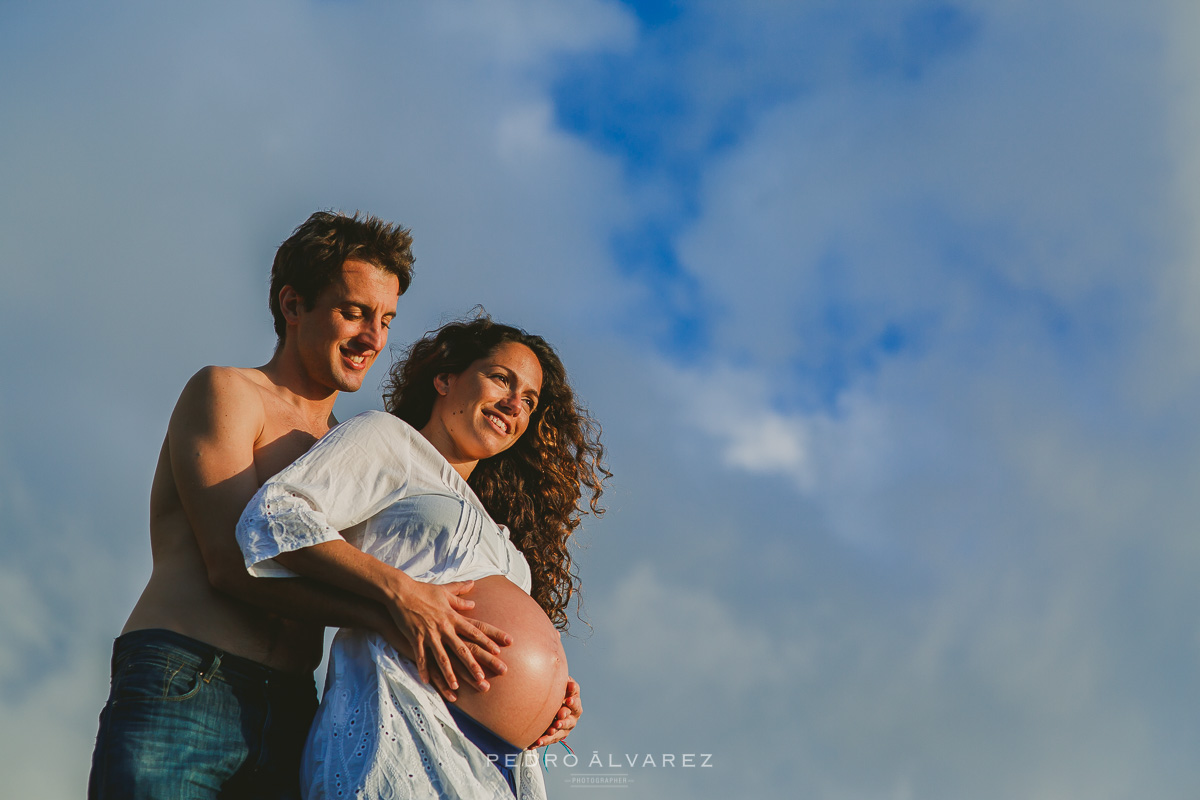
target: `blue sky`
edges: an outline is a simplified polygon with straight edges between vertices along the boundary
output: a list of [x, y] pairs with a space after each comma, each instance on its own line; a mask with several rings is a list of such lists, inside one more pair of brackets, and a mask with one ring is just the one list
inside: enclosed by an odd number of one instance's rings
[[[270, 358], [266, 276], [274, 249], [315, 208], [359, 208], [411, 225], [418, 273], [401, 303], [392, 342], [400, 345], [478, 304], [557, 343], [579, 391], [603, 423], [613, 469], [608, 514], [580, 537], [587, 619], [566, 646], [586, 716], [570, 740], [585, 762], [627, 776], [629, 797], [806, 796], [825, 799], [1191, 798], [1200, 707], [1195, 484], [1200, 476], [1200, 16], [1185, 2], [230, 2], [201, 8], [65, 2], [0, 8], [0, 770], [14, 795], [73, 798], [83, 791], [96, 719], [107, 689], [107, 651], [149, 573], [147, 489], [165, 425], [178, 391], [206, 363], [253, 366]], [[711, 769], [606, 764], [648, 754], [712, 753]], [[378, 380], [339, 400], [338, 414], [380, 407]], [[549, 776], [556, 798], [574, 793], [566, 767]]]

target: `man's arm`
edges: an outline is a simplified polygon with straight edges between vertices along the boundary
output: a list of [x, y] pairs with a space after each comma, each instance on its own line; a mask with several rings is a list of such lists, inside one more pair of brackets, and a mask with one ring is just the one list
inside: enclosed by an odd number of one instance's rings
[[343, 540], [324, 542], [278, 555], [275, 560], [290, 570], [374, 600], [391, 613], [391, 620], [408, 640], [421, 679], [429, 683], [430, 673], [426, 654], [432, 655], [442, 677], [453, 691], [459, 686], [447, 651], [452, 652], [466, 669], [471, 682], [483, 692], [489, 687], [479, 661], [483, 661], [495, 675], [504, 672], [506, 667], [499, 658], [498, 642], [510, 645], [511, 637], [493, 626], [461, 615], [475, 606], [474, 602], [463, 597], [473, 586], [473, 580], [439, 585], [423, 583], [361, 551]]
[[[408, 657], [416, 656], [408, 637], [395, 625], [395, 613], [357, 593], [302, 579], [260, 579], [250, 576], [233, 533], [242, 510], [259, 487], [253, 449], [263, 431], [265, 412], [258, 387], [231, 369], [208, 367], [197, 373], [187, 385], [175, 406], [167, 433], [175, 485], [199, 547], [212, 587], [237, 599], [291, 618], [326, 626], [359, 627], [381, 633], [391, 645]], [[489, 652], [477, 648], [473, 653], [495, 672], [502, 672], [504, 663], [486, 657], [499, 650], [493, 642]], [[479, 664], [474, 659], [466, 664], [471, 674], [479, 674]], [[438, 681], [440, 689], [453, 684], [445, 679]]]
[[342, 591], [327, 591], [305, 581], [258, 582], [248, 575], [233, 533], [242, 510], [259, 486], [253, 453], [264, 424], [264, 412], [258, 389], [232, 370], [208, 367], [196, 374], [185, 387], [177, 403], [168, 426], [168, 448], [175, 487], [206, 566], [209, 582], [221, 592], [288, 617], [325, 625], [375, 628], [386, 615], [364, 599]]

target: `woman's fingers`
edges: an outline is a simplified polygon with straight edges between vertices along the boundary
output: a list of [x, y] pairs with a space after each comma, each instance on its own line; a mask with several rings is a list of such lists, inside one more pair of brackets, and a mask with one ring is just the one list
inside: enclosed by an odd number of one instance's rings
[[430, 646], [433, 652], [435, 664], [445, 678], [446, 682], [452, 690], [458, 690], [458, 682], [451, 661], [442, 644], [440, 636], [432, 636], [430, 639]]
[[577, 724], [582, 712], [579, 684], [569, 676], [563, 703], [548, 729], [532, 746], [541, 747], [563, 740]]
[[482, 647], [456, 637], [455, 653], [471, 682], [481, 691], [485, 691], [489, 688], [484, 671], [475, 655], [486, 655]]
[[456, 692], [450, 689], [445, 680], [444, 676], [439, 672], [435, 671], [431, 676], [431, 682], [435, 689], [444, 697], [447, 702], [455, 702], [457, 698]]
[[579, 684], [573, 679], [568, 676], [567, 693], [563, 707], [560, 711], [560, 716], [565, 722], [569, 722], [569, 725], [564, 725], [567, 730], [574, 728], [582, 712], [580, 689]]
[[429, 675], [427, 669], [423, 636], [418, 633], [412, 643], [414, 649], [415, 661], [419, 676], [422, 682], [429, 683]]

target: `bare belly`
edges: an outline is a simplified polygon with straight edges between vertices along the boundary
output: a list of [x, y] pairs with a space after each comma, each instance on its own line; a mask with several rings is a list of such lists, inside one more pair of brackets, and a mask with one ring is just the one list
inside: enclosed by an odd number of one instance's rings
[[469, 597], [476, 602], [470, 616], [500, 628], [512, 636], [513, 643], [502, 649], [501, 656], [508, 668], [504, 675], [489, 677], [490, 690], [480, 694], [461, 680], [456, 706], [508, 742], [525, 749], [544, 733], [553, 720], [564, 699], [567, 679], [567, 664], [559, 633], [536, 602], [519, 587], [503, 576], [491, 576], [476, 580]]
[[212, 587], [202, 566], [186, 560], [173, 560], [159, 556], [150, 580], [122, 629], [122, 633], [146, 629], [165, 629], [179, 633], [227, 652], [285, 672], [311, 672], [320, 661], [323, 649], [323, 628], [278, 617], [222, 594]]

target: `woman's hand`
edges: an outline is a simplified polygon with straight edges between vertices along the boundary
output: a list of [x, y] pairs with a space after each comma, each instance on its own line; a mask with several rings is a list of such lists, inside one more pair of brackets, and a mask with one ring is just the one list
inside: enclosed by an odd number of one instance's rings
[[[423, 583], [409, 579], [397, 592], [394, 601], [385, 604], [394, 622], [409, 644], [420, 678], [427, 683], [432, 683], [445, 695], [453, 693], [459, 686], [450, 654], [454, 655], [475, 687], [482, 692], [489, 688], [481, 662], [494, 674], [504, 673], [506, 666], [499, 657], [500, 647], [511, 644], [511, 637], [503, 631], [486, 623], [465, 617], [460, 613], [474, 608], [474, 602], [461, 596], [469, 592], [474, 584], [472, 580], [439, 585]], [[429, 664], [430, 656], [436, 665], [438, 680], [431, 682]]]
[[566, 691], [566, 696], [561, 707], [556, 714], [555, 719], [545, 733], [531, 745], [530, 749], [546, 746], [563, 740], [577, 724], [582, 712], [580, 697], [580, 688], [577, 682], [568, 676]]

